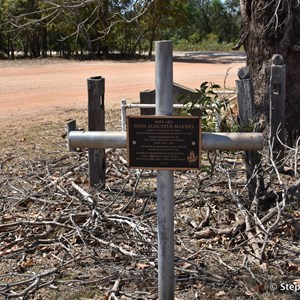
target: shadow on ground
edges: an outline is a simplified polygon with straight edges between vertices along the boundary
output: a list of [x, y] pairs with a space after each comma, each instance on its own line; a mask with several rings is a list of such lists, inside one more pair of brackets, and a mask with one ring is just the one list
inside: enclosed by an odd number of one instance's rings
[[246, 59], [246, 54], [243, 52], [174, 52], [173, 59], [174, 61], [179, 62], [200, 63], [222, 63], [226, 64], [233, 63], [237, 63], [244, 62]]

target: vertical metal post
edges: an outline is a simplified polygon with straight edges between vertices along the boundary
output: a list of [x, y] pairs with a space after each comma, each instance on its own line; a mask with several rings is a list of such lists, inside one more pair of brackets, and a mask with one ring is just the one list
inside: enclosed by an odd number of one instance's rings
[[[157, 206], [158, 228], [158, 291], [160, 300], [174, 300], [174, 178], [173, 171], [169, 170], [157, 170]], [[156, 105], [156, 115], [173, 115], [173, 98], [172, 94], [173, 78], [173, 66], [172, 41], [157, 41], [155, 44], [155, 75], [156, 95], [155, 99]]]
[[126, 117], [127, 103], [126, 99], [122, 99], [121, 102], [121, 129], [122, 131], [126, 131]]

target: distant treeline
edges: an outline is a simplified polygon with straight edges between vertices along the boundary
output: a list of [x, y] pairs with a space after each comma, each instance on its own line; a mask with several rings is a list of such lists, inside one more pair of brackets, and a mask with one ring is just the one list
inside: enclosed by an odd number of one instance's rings
[[223, 48], [228, 48], [237, 41], [239, 33], [239, 0], [222, 1], [218, 0], [125, 0], [121, 1], [115, 0], [55, 0], [51, 1], [37, 0], [0, 0], [0, 58], [13, 59], [17, 56], [34, 58], [51, 56], [87, 58], [105, 57], [116, 55], [123, 57], [129, 57], [139, 54], [151, 57], [153, 50], [153, 41], [167, 39], [173, 40], [175, 50], [214, 50], [219, 44]]

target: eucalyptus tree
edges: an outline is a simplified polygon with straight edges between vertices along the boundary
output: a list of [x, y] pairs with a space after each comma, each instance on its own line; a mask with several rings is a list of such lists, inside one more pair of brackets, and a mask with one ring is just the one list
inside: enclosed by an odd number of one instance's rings
[[[0, 58], [2, 58], [7, 54], [9, 57], [8, 52], [8, 39], [6, 34], [4, 31], [4, 25], [0, 26]], [[4, 12], [5, 11], [4, 7], [3, 2], [0, 2], [1, 3], [0, 8], [0, 24], [5, 24], [6, 22], [6, 20]]]
[[0, 20], [1, 31], [5, 23], [6, 35], [11, 44], [10, 49], [17, 41], [22, 42], [22, 49], [26, 55], [29, 51], [34, 57], [53, 49], [61, 51], [65, 54], [75, 52], [83, 52], [87, 51], [93, 55], [94, 53], [106, 55], [110, 51], [117, 50], [125, 54], [135, 53], [137, 49], [147, 49], [150, 57], [152, 53], [152, 46], [155, 39], [167, 38], [171, 39], [182, 38], [188, 39], [190, 35], [194, 37], [194, 42], [213, 32], [222, 40], [229, 41], [235, 32], [232, 28], [232, 13], [226, 7], [227, 3], [232, 6], [232, 0], [227, 0], [224, 4], [217, 0], [77, 0], [2, 0], [3, 12], [5, 22]]
[[143, 19], [143, 22], [147, 32], [146, 36], [149, 48], [148, 56], [151, 57], [153, 49], [153, 43], [155, 39], [172, 39], [175, 33], [178, 29], [182, 30], [184, 28], [190, 27], [193, 21], [190, 18], [190, 10], [191, 8], [189, 0], [167, 0], [163, 1], [159, 0], [154, 0], [149, 7], [147, 13]]
[[[8, 56], [14, 57], [15, 48], [17, 50], [22, 49], [26, 55], [30, 52], [34, 57], [38, 57], [45, 46], [45, 28], [39, 12], [39, 8], [40, 0], [3, 0], [1, 3], [1, 21], [0, 28], [1, 32], [6, 34], [7, 40], [7, 46]], [[27, 24], [27, 26], [22, 26], [23, 22]]]
[[232, 1], [228, 1], [224, 3], [219, 0], [212, 0], [209, 7], [210, 15], [211, 32], [218, 36], [219, 42], [227, 42], [236, 41], [239, 32], [238, 15], [238, 11], [235, 11]]
[[247, 64], [250, 69], [255, 91], [255, 99], [257, 110], [259, 113], [259, 122], [264, 129], [268, 123], [269, 113], [269, 84], [271, 59], [274, 54], [282, 54], [286, 67], [286, 125], [286, 130], [288, 134], [289, 145], [298, 138], [300, 133], [300, 74], [300, 0], [240, 0], [241, 18], [241, 39], [238, 46], [243, 45], [247, 55]]
[[225, 2], [220, 0], [189, 0], [189, 11], [190, 9], [189, 19], [190, 21], [188, 34], [184, 38], [192, 37], [196, 42], [207, 38], [209, 34], [213, 34], [218, 38], [219, 42], [230, 42], [234, 41], [238, 38], [239, 28], [239, 5], [236, 0], [226, 0]]
[[[49, 36], [59, 38], [68, 49], [72, 44], [70, 40], [80, 44], [91, 52], [94, 52], [93, 45], [97, 45], [97, 50], [99, 50], [99, 44], [104, 45], [103, 48], [107, 47], [105, 40], [115, 25], [121, 23], [129, 23], [141, 17], [146, 12], [149, 5], [153, 0], [138, 0], [134, 1], [130, 0], [76, 0], [3, 0], [0, 4], [5, 6], [3, 13], [5, 16], [1, 22], [1, 30], [6, 30], [8, 36], [20, 37], [24, 36], [27, 30], [30, 34], [30, 38], [35, 37], [42, 37], [43, 42], [43, 32], [49, 41]], [[38, 56], [40, 52], [38, 47], [38, 51], [34, 51], [34, 56]], [[135, 14], [127, 14], [129, 10], [134, 10]], [[36, 49], [32, 48], [31, 52]]]

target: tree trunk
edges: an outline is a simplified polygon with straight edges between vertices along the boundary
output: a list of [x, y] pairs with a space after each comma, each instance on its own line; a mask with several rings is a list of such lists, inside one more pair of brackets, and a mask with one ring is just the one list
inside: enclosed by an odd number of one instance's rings
[[39, 37], [37, 33], [33, 33], [35, 34], [31, 34], [29, 38], [30, 49], [32, 57], [36, 58], [40, 57], [40, 46]]
[[15, 54], [14, 45], [12, 40], [9, 40], [9, 43], [8, 50], [9, 48], [8, 53], [8, 58], [12, 60], [16, 59], [15, 58]]
[[274, 54], [282, 54], [286, 67], [286, 130], [288, 138], [288, 144], [292, 144], [300, 132], [300, 86], [299, 84], [300, 78], [300, 6], [297, 0], [280, 0], [275, 1], [263, 0], [240, 0], [242, 21], [242, 34], [247, 37], [243, 43], [247, 54], [247, 65], [249, 66], [254, 88], [256, 109], [261, 130], [267, 129], [269, 122], [269, 84], [271, 59]]

